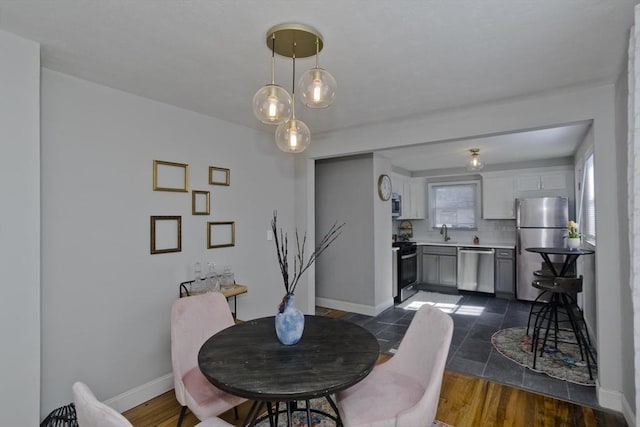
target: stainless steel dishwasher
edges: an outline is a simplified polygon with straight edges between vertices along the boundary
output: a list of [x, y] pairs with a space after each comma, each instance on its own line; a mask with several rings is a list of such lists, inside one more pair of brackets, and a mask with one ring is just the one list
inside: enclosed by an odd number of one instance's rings
[[458, 247], [457, 254], [457, 286], [458, 290], [472, 291], [495, 294], [494, 275], [494, 266], [495, 250], [491, 248]]

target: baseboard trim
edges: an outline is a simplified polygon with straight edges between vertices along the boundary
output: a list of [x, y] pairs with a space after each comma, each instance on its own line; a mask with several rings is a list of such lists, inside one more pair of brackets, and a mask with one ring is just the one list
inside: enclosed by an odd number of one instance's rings
[[315, 301], [317, 306], [324, 307], [332, 309], [339, 310], [361, 314], [371, 316], [375, 316], [380, 313], [377, 313], [378, 307], [374, 307], [367, 305], [352, 303], [338, 300], [330, 299], [326, 298], [316, 297]]
[[625, 419], [627, 423], [628, 427], [636, 427], [636, 416], [634, 412], [633, 406], [631, 406], [625, 396], [623, 394], [622, 399], [622, 412]]
[[170, 373], [146, 383], [120, 394], [105, 401], [104, 403], [121, 413], [126, 411], [174, 388], [173, 375], [174, 374]]
[[597, 380], [596, 384], [598, 401], [599, 405], [605, 408], [613, 410], [617, 412], [623, 413], [623, 396], [621, 392], [613, 390], [606, 389], [601, 386]]

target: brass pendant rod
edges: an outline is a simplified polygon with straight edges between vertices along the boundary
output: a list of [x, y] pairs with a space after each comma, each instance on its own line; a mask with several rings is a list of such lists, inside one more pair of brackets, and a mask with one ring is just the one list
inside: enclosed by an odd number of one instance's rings
[[319, 39], [320, 38], [316, 37], [316, 54], [315, 58], [316, 62], [316, 67], [314, 68], [319, 68], [319, 63], [318, 59], [319, 53]]
[[272, 85], [275, 85], [275, 32], [272, 36], [272, 59], [271, 63], [272, 79]]
[[295, 51], [296, 44], [294, 41], [293, 45], [293, 49], [292, 60], [293, 64], [292, 83], [292, 119], [295, 119], [295, 58], [296, 60]]

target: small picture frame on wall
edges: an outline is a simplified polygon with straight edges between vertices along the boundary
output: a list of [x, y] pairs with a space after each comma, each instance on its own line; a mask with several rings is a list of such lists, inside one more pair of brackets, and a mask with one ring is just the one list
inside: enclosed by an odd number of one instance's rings
[[150, 254], [158, 254], [174, 252], [181, 252], [181, 216], [150, 216]]
[[192, 190], [192, 215], [210, 215], [210, 192], [208, 191]]
[[227, 221], [223, 222], [207, 222], [207, 249], [215, 248], [230, 247], [235, 246], [235, 222], [231, 221]]
[[230, 186], [230, 169], [217, 167], [213, 166], [209, 166], [209, 185], [215, 185]]
[[187, 164], [157, 160], [153, 160], [153, 191], [159, 191], [182, 192], [188, 192], [189, 182], [189, 166]]

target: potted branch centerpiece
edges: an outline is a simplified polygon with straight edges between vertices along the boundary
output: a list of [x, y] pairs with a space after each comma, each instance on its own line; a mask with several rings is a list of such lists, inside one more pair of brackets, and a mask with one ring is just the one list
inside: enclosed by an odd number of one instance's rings
[[330, 246], [341, 233], [345, 224], [333, 224], [307, 259], [305, 253], [307, 238], [306, 231], [301, 241], [297, 228], [295, 232], [296, 253], [293, 257], [293, 271], [290, 275], [289, 268], [288, 237], [286, 232], [283, 232], [282, 228], [278, 229], [277, 220], [277, 211], [274, 211], [271, 225], [277, 252], [277, 257], [283, 279], [285, 290], [285, 294], [279, 306], [275, 318], [275, 327], [277, 336], [280, 342], [285, 345], [293, 345], [298, 343], [302, 336], [304, 328], [304, 316], [294, 305], [295, 298], [294, 293], [300, 279], [304, 272], [310, 268], [321, 253]]

